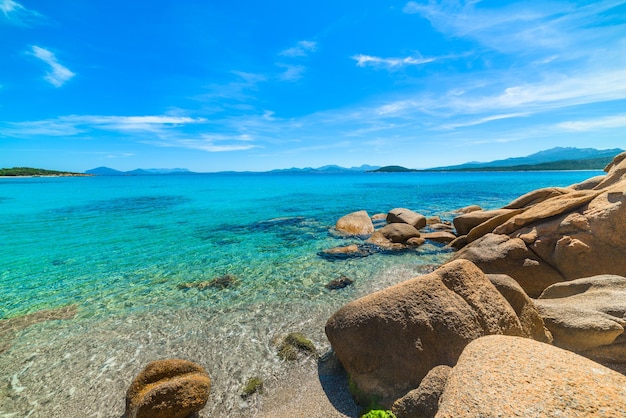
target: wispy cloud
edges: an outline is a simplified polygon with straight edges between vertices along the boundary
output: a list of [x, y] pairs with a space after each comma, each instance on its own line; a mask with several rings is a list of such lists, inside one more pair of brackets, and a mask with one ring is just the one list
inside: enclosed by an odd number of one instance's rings
[[[240, 151], [259, 147], [252, 134], [237, 132], [237, 129], [253, 131], [263, 128], [265, 123], [271, 123], [271, 112], [266, 112], [264, 115], [239, 122], [223, 120], [219, 121], [211, 121], [204, 118], [196, 118], [181, 116], [159, 115], [134, 116], [96, 115], [73, 115], [38, 121], [10, 122], [0, 122], [0, 136], [20, 138], [45, 137], [70, 137], [85, 136], [90, 137], [104, 135], [108, 132], [120, 133], [132, 141], [160, 147], [171, 147], [195, 149], [211, 152]], [[209, 131], [214, 131], [218, 125], [223, 129], [222, 125], [228, 125], [229, 133], [205, 133]]]
[[55, 55], [50, 51], [44, 48], [37, 46], [32, 46], [31, 50], [29, 53], [50, 66], [50, 71], [48, 71], [44, 79], [56, 87], [60, 87], [75, 76], [75, 73], [59, 63]]
[[303, 57], [307, 56], [311, 52], [315, 52], [317, 49], [317, 42], [304, 40], [305, 41], [299, 41], [296, 46], [287, 49], [280, 52], [279, 55], [289, 57]]
[[276, 65], [281, 68], [284, 68], [284, 72], [279, 74], [278, 78], [283, 81], [296, 81], [302, 78], [306, 70], [306, 67], [302, 65], [297, 65], [281, 63], [277, 63]]
[[33, 10], [29, 10], [21, 4], [13, 0], [0, 0], [0, 10], [2, 14], [6, 20], [13, 24], [23, 26], [28, 26], [33, 19], [40, 18], [41, 14]]
[[242, 151], [260, 147], [258, 145], [254, 144], [251, 136], [247, 135], [231, 135], [209, 134], [204, 134], [197, 138], [180, 139], [174, 143], [164, 144], [164, 146], [181, 146], [187, 148], [200, 150], [210, 152], [223, 152]]
[[607, 129], [626, 128], [626, 115], [616, 115], [614, 116], [604, 117], [600, 118], [576, 121], [568, 121], [557, 124], [557, 127], [569, 131], [589, 131], [603, 129]]
[[424, 58], [420, 56], [412, 56], [401, 58], [385, 58], [361, 54], [360, 54], [350, 57], [357, 62], [357, 66], [361, 67], [370, 66], [378, 68], [396, 69], [407, 66], [420, 65], [436, 61], [436, 58]]
[[572, 54], [577, 54], [581, 46], [590, 42], [597, 46], [599, 39], [616, 40], [624, 30], [615, 24], [612, 29], [601, 22], [614, 22], [620, 15], [618, 7], [624, 4], [624, 0], [603, 0], [581, 5], [570, 2], [557, 1], [540, 3], [518, 2], [490, 8], [482, 7], [479, 0], [442, 0], [425, 3], [409, 1], [402, 10], [409, 14], [418, 14], [429, 20], [435, 29], [447, 35], [462, 38], [473, 39], [490, 48], [503, 52], [534, 52], [538, 49], [545, 50], [549, 53], [555, 49], [566, 50]]
[[35, 136], [59, 136], [68, 137], [83, 134], [95, 130], [109, 130], [121, 132], [145, 132], [152, 133], [159, 132], [165, 129], [178, 127], [188, 124], [205, 122], [203, 119], [184, 117], [160, 116], [111, 116], [89, 115], [69, 115], [56, 118], [36, 121], [10, 122], [0, 122], [0, 135], [25, 138]]

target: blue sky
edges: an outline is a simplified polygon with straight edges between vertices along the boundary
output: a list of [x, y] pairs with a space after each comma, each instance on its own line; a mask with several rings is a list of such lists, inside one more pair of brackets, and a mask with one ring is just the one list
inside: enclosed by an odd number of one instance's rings
[[433, 1], [353, 0], [304, 2], [278, 0], [269, 2], [196, 0], [162, 1], [95, 0], [71, 1], [0, 0], [0, 167], [26, 166], [81, 171], [104, 165], [118, 169], [184, 167], [195, 171], [262, 170], [335, 164], [346, 166], [399, 164], [413, 169], [522, 156], [557, 146], [605, 148], [626, 148], [626, 0], [574, 1]]

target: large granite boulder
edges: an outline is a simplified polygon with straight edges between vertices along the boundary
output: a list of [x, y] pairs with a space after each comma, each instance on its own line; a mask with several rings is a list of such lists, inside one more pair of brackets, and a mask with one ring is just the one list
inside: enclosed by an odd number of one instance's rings
[[552, 343], [553, 339], [551, 333], [546, 326], [542, 317], [533, 300], [529, 297], [518, 283], [509, 276], [501, 274], [487, 275], [491, 282], [510, 304], [519, 319], [525, 334], [531, 338], [541, 342]]
[[523, 338], [497, 335], [492, 335], [475, 340], [466, 347], [450, 374], [439, 402], [438, 418], [515, 417], [626, 417], [626, 377], [586, 358], [550, 345]]
[[433, 368], [425, 377], [418, 388], [411, 391], [403, 397], [394, 402], [392, 407], [392, 411], [397, 418], [434, 418], [437, 411], [439, 399], [444, 390], [448, 378], [452, 367], [441, 365]]
[[363, 237], [371, 235], [374, 231], [374, 227], [371, 219], [365, 210], [358, 211], [348, 214], [342, 217], [336, 222], [335, 229], [339, 234], [346, 236], [352, 236]]
[[[626, 270], [626, 175], [626, 158], [626, 153], [618, 155], [608, 167], [608, 172], [602, 181], [594, 180], [595, 187], [546, 189], [519, 199], [516, 203], [509, 206], [522, 211], [493, 229], [492, 233], [488, 233], [472, 242], [465, 237], [466, 246], [452, 258], [471, 260], [487, 273], [499, 273], [508, 274], [520, 283], [529, 296], [538, 297], [542, 290], [554, 283], [602, 274], [624, 274]], [[523, 204], [530, 205], [522, 208], [517, 207]]]
[[400, 249], [405, 247], [409, 240], [420, 237], [420, 233], [414, 226], [404, 223], [391, 223], [375, 231], [367, 241], [367, 243], [377, 245], [384, 248], [393, 249]]
[[512, 238], [506, 235], [501, 235], [490, 233], [461, 249], [454, 255], [452, 259], [465, 259], [471, 261], [487, 274], [505, 274], [515, 279], [530, 297], [538, 297], [545, 288], [553, 284], [566, 280], [562, 274], [532, 252], [522, 238]]
[[453, 233], [446, 231], [435, 231], [433, 232], [429, 232], [421, 234], [421, 237], [426, 240], [447, 244], [451, 242], [457, 238]]
[[510, 203], [503, 208], [508, 209], [516, 209], [527, 208], [533, 206], [546, 200], [553, 197], [560, 196], [567, 193], [571, 192], [571, 189], [565, 188], [550, 187], [548, 188], [538, 189], [521, 196]]
[[598, 361], [613, 363], [626, 363], [626, 337], [623, 332], [626, 325], [626, 277], [612, 275], [602, 275], [555, 284], [547, 288], [534, 303], [544, 319], [546, 325], [554, 337], [554, 344]]
[[410, 225], [418, 229], [424, 228], [427, 224], [427, 220], [426, 217], [409, 209], [403, 208], [395, 208], [388, 212], [386, 219], [387, 223], [405, 223]]
[[458, 235], [467, 235], [473, 228], [493, 218], [513, 213], [515, 209], [496, 209], [494, 210], [479, 210], [459, 215], [453, 219], [453, 223]]
[[458, 260], [445, 265], [428, 275], [417, 277], [351, 302], [340, 309], [326, 323], [326, 333], [337, 356], [348, 372], [353, 383], [359, 390], [388, 407], [397, 399], [416, 388], [431, 369], [438, 365], [454, 365], [465, 346], [471, 341], [484, 335], [497, 334], [528, 336], [511, 306], [492, 284], [484, 273], [473, 264], [465, 260]]
[[179, 359], [166, 359], [151, 362], [137, 375], [127, 390], [125, 418], [186, 418], [204, 408], [209, 398], [211, 383], [209, 376], [202, 367], [190, 361]]

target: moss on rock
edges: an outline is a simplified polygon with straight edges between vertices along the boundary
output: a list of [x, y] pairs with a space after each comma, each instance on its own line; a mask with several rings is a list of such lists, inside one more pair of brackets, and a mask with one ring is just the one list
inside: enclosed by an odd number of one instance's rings
[[242, 388], [241, 397], [246, 398], [256, 393], [263, 393], [263, 380], [257, 377], [251, 377]]
[[318, 357], [319, 355], [316, 347], [305, 335], [299, 332], [292, 332], [284, 338], [278, 347], [278, 355], [281, 359], [290, 361], [297, 360], [299, 353], [301, 353], [310, 356]]

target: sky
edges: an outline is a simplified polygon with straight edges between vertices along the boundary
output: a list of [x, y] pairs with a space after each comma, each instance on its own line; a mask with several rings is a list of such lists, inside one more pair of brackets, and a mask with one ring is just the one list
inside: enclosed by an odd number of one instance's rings
[[424, 168], [524, 156], [553, 147], [626, 148], [626, 0], [567, 1], [447, 0], [382, 0], [254, 1], [180, 0], [176, 1], [80, 0], [70, 1], [0, 0], [0, 167], [22, 166], [82, 172], [102, 165], [124, 171], [139, 168], [186, 168], [193, 171], [258, 171], [295, 167], [390, 165]]

